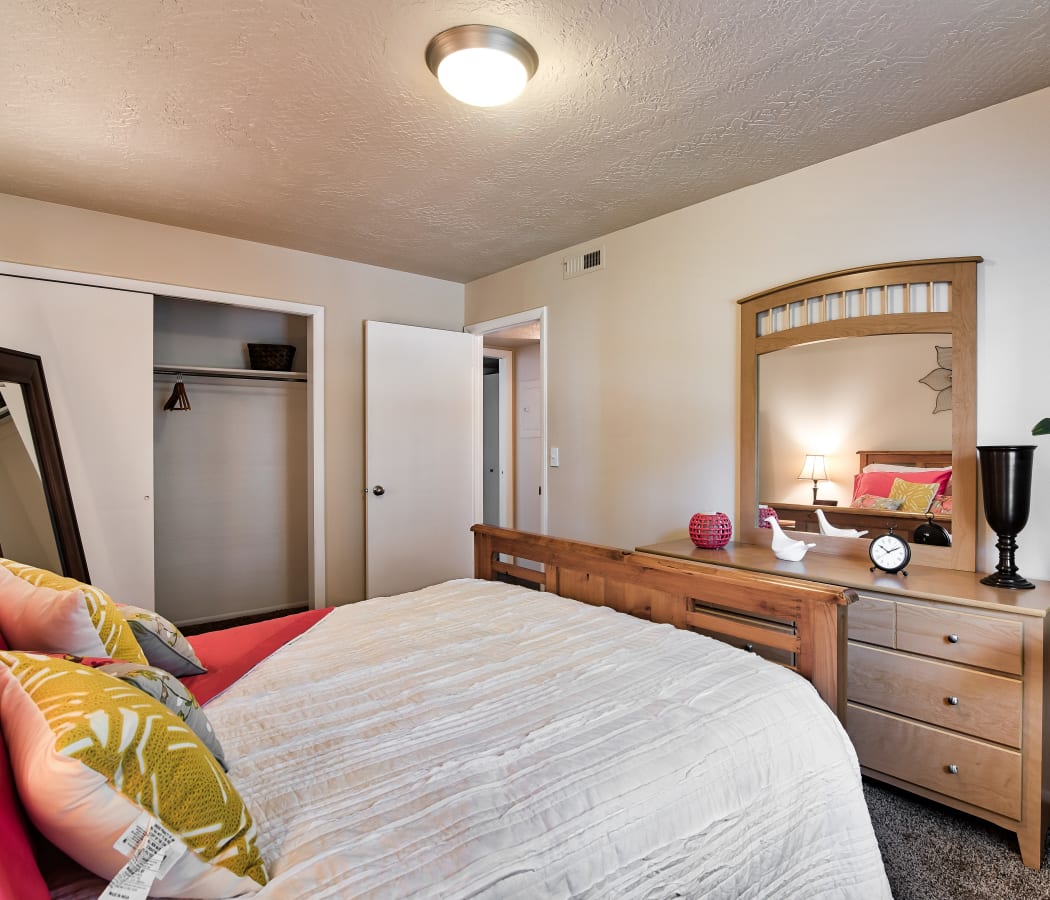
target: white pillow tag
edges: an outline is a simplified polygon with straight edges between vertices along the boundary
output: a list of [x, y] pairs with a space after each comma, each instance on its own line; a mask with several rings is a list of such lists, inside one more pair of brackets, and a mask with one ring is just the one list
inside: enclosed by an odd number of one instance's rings
[[125, 855], [132, 854], [128, 862], [116, 875], [98, 900], [145, 900], [155, 880], [164, 877], [187, 848], [170, 832], [147, 812], [142, 812], [113, 847]]
[[152, 815], [146, 811], [142, 811], [137, 818], [127, 829], [113, 846], [117, 850], [125, 856], [129, 856], [141, 845], [148, 832], [153, 819]]

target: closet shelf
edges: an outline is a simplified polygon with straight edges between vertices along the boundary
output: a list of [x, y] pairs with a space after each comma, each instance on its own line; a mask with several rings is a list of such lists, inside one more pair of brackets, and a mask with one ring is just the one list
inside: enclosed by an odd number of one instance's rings
[[272, 380], [294, 382], [308, 382], [308, 376], [306, 372], [294, 371], [276, 371], [253, 369], [221, 368], [214, 367], [165, 365], [154, 365], [154, 374], [161, 374], [257, 380]]

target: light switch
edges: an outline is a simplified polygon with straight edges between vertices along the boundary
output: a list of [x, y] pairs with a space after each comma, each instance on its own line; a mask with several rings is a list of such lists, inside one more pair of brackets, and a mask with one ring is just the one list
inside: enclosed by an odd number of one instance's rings
[[556, 447], [550, 447], [550, 467], [559, 467], [559, 449]]

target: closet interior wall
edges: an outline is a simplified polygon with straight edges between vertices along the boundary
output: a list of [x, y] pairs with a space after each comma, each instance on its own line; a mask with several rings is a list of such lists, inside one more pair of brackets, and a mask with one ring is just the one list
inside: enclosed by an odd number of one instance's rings
[[[182, 378], [191, 409], [164, 411], [178, 375], [154, 373], [155, 582], [157, 611], [180, 625], [308, 606], [308, 540], [307, 395], [306, 382], [184, 374]], [[296, 348], [292, 369], [306, 369], [307, 319], [300, 316], [159, 296], [154, 300], [154, 365], [249, 370], [246, 343], [289, 344]]]

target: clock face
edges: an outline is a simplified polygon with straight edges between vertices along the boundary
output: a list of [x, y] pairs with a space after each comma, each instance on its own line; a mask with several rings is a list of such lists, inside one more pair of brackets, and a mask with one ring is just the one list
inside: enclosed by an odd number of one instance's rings
[[872, 561], [878, 568], [891, 573], [898, 571], [906, 565], [910, 557], [910, 549], [904, 540], [892, 533], [875, 538], [870, 545], [869, 554]]

